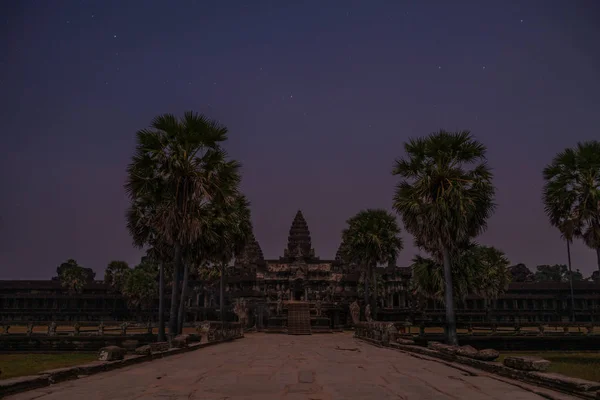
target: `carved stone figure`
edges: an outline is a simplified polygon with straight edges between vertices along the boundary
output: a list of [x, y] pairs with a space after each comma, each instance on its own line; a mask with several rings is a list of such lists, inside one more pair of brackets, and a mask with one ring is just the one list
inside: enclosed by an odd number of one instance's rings
[[98, 334], [99, 336], [103, 336], [104, 334], [104, 323], [101, 321], [98, 327]]
[[75, 336], [79, 336], [80, 334], [80, 327], [81, 327], [79, 323], [80, 322], [76, 322], [74, 325], [74, 334]]
[[316, 316], [319, 317], [322, 315], [322, 303], [317, 293], [317, 299], [315, 304]]
[[371, 309], [369, 304], [367, 304], [365, 308], [365, 317], [367, 321], [368, 322], [372, 322], [373, 320], [371, 316]]
[[51, 336], [55, 336], [56, 334], [57, 325], [56, 322], [52, 321], [48, 326], [48, 335]]
[[247, 323], [248, 316], [247, 315], [247, 304], [246, 300], [242, 298], [238, 298], [234, 306], [234, 312], [238, 318], [238, 320], [243, 328], [244, 327], [245, 327]]
[[2, 334], [7, 335], [9, 334], [10, 325], [3, 325], [2, 328]]
[[33, 332], [33, 323], [31, 322], [29, 322], [27, 326], [27, 336], [31, 336]]
[[129, 323], [125, 322], [123, 323], [122, 323], [120, 327], [121, 329], [121, 335], [125, 336], [127, 331], [128, 324]]
[[350, 314], [352, 319], [352, 323], [355, 325], [359, 323], [360, 321], [360, 307], [357, 301], [355, 300], [350, 306]]
[[151, 335], [153, 333], [153, 329], [152, 322], [149, 320], [146, 327], [147, 329], [147, 333]]
[[283, 292], [281, 291], [279, 291], [277, 295], [277, 302], [276, 315], [279, 316], [282, 314], [283, 306]]

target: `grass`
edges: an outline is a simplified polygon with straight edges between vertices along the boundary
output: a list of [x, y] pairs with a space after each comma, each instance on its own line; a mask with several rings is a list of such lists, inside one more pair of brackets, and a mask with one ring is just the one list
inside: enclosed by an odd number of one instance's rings
[[552, 372], [561, 374], [567, 376], [584, 379], [592, 381], [600, 382], [600, 352], [570, 352], [549, 351], [545, 352], [502, 352], [498, 361], [501, 362], [508, 356], [535, 356], [543, 358], [551, 362], [548, 372]]
[[66, 354], [0, 354], [0, 368], [1, 372], [0, 379], [7, 379], [21, 376], [34, 375], [44, 371], [53, 369], [73, 366], [90, 362], [97, 359], [97, 355], [88, 353], [68, 353]]

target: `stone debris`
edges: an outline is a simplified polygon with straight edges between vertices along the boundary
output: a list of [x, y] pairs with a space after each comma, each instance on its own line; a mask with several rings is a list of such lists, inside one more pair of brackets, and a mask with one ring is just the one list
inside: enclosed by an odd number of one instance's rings
[[485, 361], [492, 361], [496, 360], [499, 356], [500, 355], [498, 351], [493, 349], [484, 349], [479, 351], [478, 351], [474, 358], [478, 360]]
[[152, 350], [150, 345], [143, 345], [145, 346], [137, 347], [135, 350], [135, 354], [138, 355], [150, 355], [152, 354]]
[[151, 349], [151, 352], [163, 352], [169, 350], [170, 347], [168, 342], [156, 342], [154, 343], [150, 343], [149, 345]]
[[181, 348], [188, 347], [189, 341], [189, 335], [185, 334], [181, 334], [183, 335], [179, 335], [172, 339], [171, 343], [171, 347], [176, 348]]
[[99, 350], [98, 359], [100, 361], [115, 361], [124, 359], [126, 353], [126, 349], [116, 346], [107, 346]]
[[407, 345], [415, 345], [414, 340], [410, 339], [403, 338], [399, 338], [395, 340], [398, 344]]
[[478, 352], [475, 348], [469, 345], [464, 345], [466, 346], [460, 346], [456, 351], [457, 355], [469, 358], [475, 358]]
[[523, 356], [513, 356], [504, 358], [504, 365], [508, 367], [524, 371], [538, 371], [542, 372], [547, 370], [551, 364], [550, 361], [544, 359], [539, 357]]
[[447, 354], [454, 355], [456, 354], [458, 350], [458, 346], [454, 346], [448, 345], [438, 342], [429, 342], [427, 346], [428, 348]]

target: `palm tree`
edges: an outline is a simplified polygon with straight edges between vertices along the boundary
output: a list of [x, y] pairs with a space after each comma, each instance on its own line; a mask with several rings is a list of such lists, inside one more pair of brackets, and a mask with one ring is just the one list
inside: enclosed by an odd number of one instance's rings
[[215, 233], [214, 240], [207, 242], [208, 248], [207, 253], [214, 264], [219, 269], [220, 275], [220, 307], [221, 321], [224, 322], [225, 314], [225, 293], [224, 293], [226, 270], [229, 263], [234, 257], [240, 255], [248, 242], [252, 235], [252, 230], [251, 215], [248, 201], [245, 196], [238, 193], [232, 193], [231, 197], [220, 203], [215, 204], [213, 211], [214, 215], [211, 219], [211, 230]]
[[132, 237], [134, 246], [141, 248], [145, 246], [150, 246], [146, 252], [147, 257], [159, 263], [159, 318], [158, 341], [165, 341], [164, 299], [165, 279], [165, 264], [172, 264], [173, 258], [173, 253], [172, 248], [165, 243], [159, 241], [158, 236], [155, 231], [156, 217], [156, 207], [150, 196], [140, 196], [130, 205], [126, 215], [128, 229]]
[[376, 303], [377, 289], [376, 269], [377, 265], [384, 264], [395, 261], [403, 246], [402, 240], [400, 236], [400, 229], [394, 215], [382, 209], [366, 209], [347, 220], [347, 228], [343, 230], [341, 251], [344, 259], [363, 267], [364, 277], [364, 295], [365, 305], [370, 303], [369, 288], [369, 281], [373, 282], [374, 287], [371, 306], [376, 316]]
[[[552, 224], [558, 227], [569, 245], [573, 235], [582, 237], [587, 246], [596, 250], [598, 267], [600, 271], [600, 141], [590, 141], [577, 144], [576, 148], [569, 148], [557, 154], [549, 165], [544, 168], [543, 175], [546, 182], [543, 195], [546, 211]], [[576, 229], [566, 230], [561, 228], [561, 222], [573, 225]]]
[[417, 244], [434, 250], [436, 259], [444, 266], [444, 271], [447, 335], [449, 344], [457, 344], [452, 277], [452, 256], [459, 248], [463, 247], [473, 238], [485, 230], [487, 220], [494, 210], [494, 189], [491, 172], [486, 163], [486, 147], [473, 138], [469, 131], [451, 133], [442, 130], [424, 138], [414, 139], [405, 144], [406, 158], [397, 161], [392, 173], [401, 177], [402, 181], [397, 185], [393, 205], [394, 209], [401, 215], [406, 229], [415, 237]]
[[111, 261], [108, 265], [105, 271], [104, 279], [104, 283], [110, 286], [115, 290], [120, 291], [127, 273], [130, 271], [129, 265], [123, 261]]
[[141, 210], [140, 215], [145, 224], [129, 226], [130, 231], [137, 229], [134, 239], [147, 244], [152, 238], [163, 245], [172, 246], [174, 263], [169, 330], [169, 335], [175, 335], [178, 330], [178, 301], [180, 276], [184, 268], [183, 262], [186, 249], [200, 239], [206, 216], [206, 205], [222, 191], [223, 181], [227, 181], [231, 173], [236, 173], [239, 168], [238, 162], [226, 161], [226, 153], [218, 146], [227, 139], [227, 129], [216, 122], [192, 112], [186, 112], [181, 120], [170, 114], [159, 115], [151, 124], [151, 128], [138, 131], [136, 151], [128, 168], [128, 176], [125, 188], [134, 206]]

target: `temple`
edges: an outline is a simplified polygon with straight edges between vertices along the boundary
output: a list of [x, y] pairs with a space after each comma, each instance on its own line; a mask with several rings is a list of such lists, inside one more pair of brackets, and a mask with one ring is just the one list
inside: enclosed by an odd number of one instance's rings
[[[265, 259], [258, 241], [253, 236], [245, 249], [230, 268], [226, 279], [225, 302], [229, 319], [242, 308], [246, 311], [249, 325], [272, 331], [295, 329], [299, 332], [339, 330], [351, 323], [349, 308], [352, 303], [362, 297], [361, 272], [359, 267], [342, 262], [339, 249], [334, 260], [321, 260], [315, 254], [307, 222], [302, 212], [298, 210], [291, 224], [286, 248], [278, 259]], [[156, 319], [158, 307], [157, 301], [153, 308], [134, 312], [128, 309], [122, 295], [100, 281], [91, 281], [77, 294], [70, 293], [56, 280], [43, 281], [0, 281], [0, 323], [6, 324], [28, 321], [108, 321]], [[457, 318], [459, 322], [517, 323], [522, 322], [537, 323], [568, 322], [573, 312], [578, 323], [600, 323], [600, 286], [594, 282], [574, 282], [575, 309], [571, 311], [569, 284], [557, 282], [511, 283], [505, 293], [491, 302], [473, 295], [457, 306]], [[444, 318], [444, 305], [436, 301], [417, 298], [410, 291], [411, 268], [391, 265], [377, 269], [383, 283], [378, 291], [377, 317], [381, 320], [441, 323]], [[186, 317], [188, 322], [218, 319], [219, 286], [191, 278], [189, 286]], [[299, 321], [306, 320], [310, 315], [310, 326], [301, 326]]]

